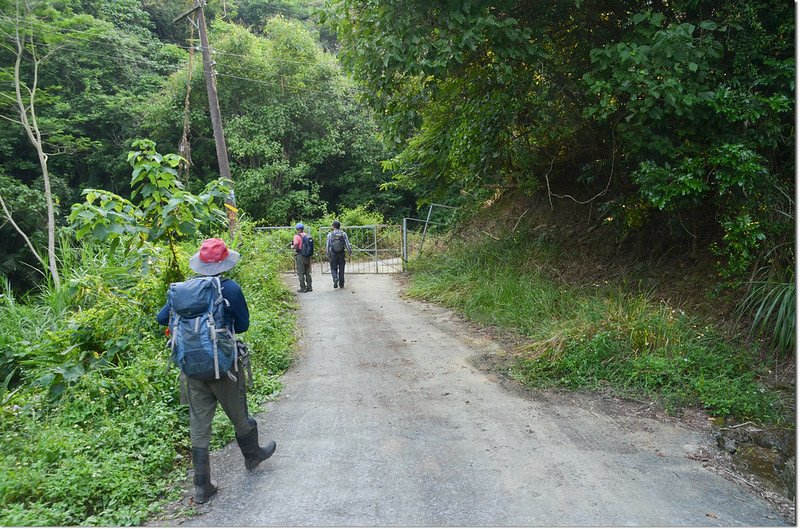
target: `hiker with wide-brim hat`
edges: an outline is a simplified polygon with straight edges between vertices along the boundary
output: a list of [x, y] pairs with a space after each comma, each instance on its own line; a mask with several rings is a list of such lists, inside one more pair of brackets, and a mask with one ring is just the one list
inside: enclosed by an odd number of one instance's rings
[[216, 238], [213, 238], [204, 240], [199, 251], [192, 256], [189, 261], [189, 265], [192, 270], [201, 275], [208, 276], [218, 275], [233, 268], [240, 258], [240, 254], [233, 250], [229, 249], [223, 240]]
[[[222, 298], [223, 313], [220, 332], [227, 330], [235, 342], [235, 361], [229, 370], [210, 380], [194, 378], [181, 366], [181, 379], [182, 393], [189, 405], [190, 433], [194, 471], [194, 502], [204, 503], [217, 492], [217, 487], [211, 483], [209, 447], [212, 421], [218, 401], [234, 427], [237, 442], [245, 459], [245, 469], [252, 470], [273, 454], [276, 448], [276, 441], [270, 441], [263, 447], [259, 445], [257, 422], [248, 413], [246, 398], [245, 371], [249, 361], [244, 344], [235, 339], [236, 335], [245, 332], [249, 327], [249, 311], [241, 287], [234, 280], [219, 276], [234, 267], [240, 258], [240, 254], [228, 248], [223, 239], [213, 238], [203, 241], [198, 252], [189, 259], [189, 267], [201, 277], [170, 285], [170, 297], [156, 318], [160, 325], [170, 325], [170, 329], [179, 329], [174, 323], [183, 316], [173, 314], [172, 300], [178, 300], [174, 292], [202, 292], [201, 288], [192, 290], [191, 283], [210, 282], [218, 288]], [[203, 300], [180, 299], [176, 310], [185, 305], [201, 305]], [[210, 318], [210, 324], [220, 324]], [[215, 339], [212, 343], [219, 345]]]

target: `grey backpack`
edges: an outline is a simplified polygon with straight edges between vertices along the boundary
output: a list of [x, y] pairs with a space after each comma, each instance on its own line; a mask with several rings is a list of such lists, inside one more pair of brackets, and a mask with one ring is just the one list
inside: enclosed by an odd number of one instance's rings
[[344, 252], [345, 248], [345, 243], [344, 236], [343, 232], [333, 232], [331, 236], [331, 250], [335, 253], [340, 253]]

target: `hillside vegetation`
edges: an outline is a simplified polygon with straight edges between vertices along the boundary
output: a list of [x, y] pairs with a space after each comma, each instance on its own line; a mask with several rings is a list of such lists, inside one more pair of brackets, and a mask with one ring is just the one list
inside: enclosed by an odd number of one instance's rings
[[795, 341], [794, 310], [794, 97], [795, 47], [794, 5], [778, 1], [635, 1], [579, 0], [562, 2], [470, 0], [456, 3], [395, 0], [331, 0], [330, 20], [342, 45], [342, 59], [366, 91], [364, 97], [381, 117], [382, 130], [400, 152], [383, 164], [395, 178], [383, 188], [411, 190], [425, 200], [459, 206], [473, 228], [485, 223], [484, 208], [500, 200], [540, 203], [575, 214], [565, 223], [593, 229], [595, 247], [615, 244], [622, 255], [641, 241], [653, 251], [644, 261], [667, 253], [682, 255], [689, 272], [710, 254], [715, 274], [702, 288], [738, 294], [744, 319], [752, 319], [754, 338], [763, 339], [765, 354], [792, 359]]
[[[155, 321], [155, 314], [166, 300], [163, 263], [144, 270], [132, 268], [130, 257], [91, 242], [61, 255], [66, 271], [62, 290], [45, 287], [20, 299], [6, 286], [0, 298], [0, 354], [5, 380], [0, 390], [0, 525], [128, 525], [141, 523], [165, 501], [178, 495], [189, 462], [188, 409], [179, 399], [178, 369], [170, 366], [164, 331]], [[251, 345], [254, 385], [248, 395], [253, 410], [280, 389], [279, 374], [289, 366], [294, 339], [293, 299], [276, 274], [278, 256], [261, 237], [249, 233], [240, 242], [241, 262], [230, 274], [245, 290], [251, 314], [251, 327], [243, 337]], [[222, 447], [233, 439], [234, 431], [222, 412], [215, 417], [212, 446]], [[196, 251], [197, 243], [189, 240], [178, 249], [182, 273], [187, 273], [188, 257]]]
[[[72, 203], [81, 201], [84, 188], [102, 188], [128, 198], [131, 174], [125, 156], [135, 139], [148, 138], [156, 142], [161, 152], [180, 154], [185, 160], [177, 167], [183, 184], [195, 193], [219, 177], [198, 33], [187, 20], [173, 21], [195, 2], [190, 0], [46, 0], [34, 2], [0, 0], [0, 111], [0, 116], [8, 126], [0, 129], [0, 195], [7, 209], [0, 224], [0, 274], [9, 278], [18, 293], [35, 286], [53, 265], [42, 266], [21, 231], [46, 259], [55, 249], [58, 230], [64, 231]], [[271, 225], [284, 225], [293, 219], [320, 217], [344, 207], [364, 206], [393, 218], [411, 211], [415, 197], [404, 191], [378, 192], [384, 180], [379, 162], [393, 153], [382, 144], [372, 111], [357, 98], [358, 90], [333, 53], [335, 37], [313, 16], [320, 2], [255, 0], [211, 0], [205, 7], [221, 111], [238, 205], [253, 219]], [[41, 157], [24, 129], [20, 108], [25, 109], [27, 122], [39, 126]]]
[[718, 322], [690, 314], [637, 288], [635, 284], [603, 280], [596, 283], [568, 282], [554, 274], [566, 254], [562, 246], [541, 234], [521, 230], [493, 239], [484, 236], [481, 241], [455, 239], [432, 250], [413, 264], [409, 294], [453, 307], [478, 322], [508, 330], [521, 336], [520, 343], [503, 358], [503, 369], [512, 377], [532, 387], [549, 387], [601, 389], [623, 397], [656, 402], [674, 414], [688, 407], [704, 408], [710, 415], [741, 422], [776, 423], [793, 422], [793, 404], [781, 401], [781, 395], [762, 381], [768, 370], [758, 362], [757, 347], [720, 329]]

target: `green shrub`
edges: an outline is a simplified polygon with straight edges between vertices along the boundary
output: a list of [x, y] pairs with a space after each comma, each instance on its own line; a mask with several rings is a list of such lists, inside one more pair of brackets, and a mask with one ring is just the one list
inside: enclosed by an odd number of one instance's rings
[[326, 227], [330, 226], [334, 220], [338, 219], [343, 226], [359, 226], [379, 224], [385, 223], [385, 219], [381, 213], [369, 211], [365, 206], [357, 206], [353, 208], [342, 207], [339, 213], [330, 213], [320, 219], [319, 224]]

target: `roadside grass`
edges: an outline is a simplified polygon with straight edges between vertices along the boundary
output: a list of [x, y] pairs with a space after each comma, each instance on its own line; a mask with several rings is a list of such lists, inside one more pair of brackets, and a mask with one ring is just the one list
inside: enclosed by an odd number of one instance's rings
[[676, 413], [687, 407], [702, 407], [714, 416], [768, 423], [779, 423], [790, 419], [777, 394], [758, 380], [762, 370], [756, 362], [755, 352], [735, 338], [725, 336], [711, 325], [668, 305], [618, 285], [575, 286], [553, 279], [546, 269], [558, 267], [558, 249], [542, 239], [517, 234], [500, 241], [489, 240], [478, 243], [453, 242], [445, 252], [430, 253], [413, 263], [409, 294], [457, 309], [475, 321], [509, 329], [521, 334], [529, 340], [511, 355], [507, 367], [510, 376], [532, 387], [551, 387], [609, 389], [619, 396], [657, 401], [669, 412]]
[[[146, 271], [133, 269], [120, 252], [89, 244], [63, 256], [64, 286], [58, 292], [48, 287], [17, 300], [7, 287], [0, 298], [0, 493], [0, 526], [137, 525], [159, 510], [164, 503], [179, 497], [189, 463], [188, 409], [180, 403], [177, 369], [169, 366], [164, 329], [155, 323], [155, 314], [167, 299], [158, 266]], [[259, 238], [248, 232], [238, 246], [243, 256], [233, 275], [244, 290], [251, 313], [251, 329], [242, 336], [252, 347], [254, 385], [249, 400], [253, 412], [281, 388], [279, 376], [289, 364], [294, 343], [293, 298], [280, 281], [274, 252], [265, 251]], [[233, 439], [233, 432], [221, 412], [214, 424], [212, 445], [218, 447]], [[197, 249], [196, 241], [180, 248], [182, 263]]]

